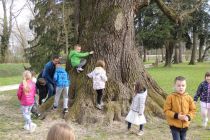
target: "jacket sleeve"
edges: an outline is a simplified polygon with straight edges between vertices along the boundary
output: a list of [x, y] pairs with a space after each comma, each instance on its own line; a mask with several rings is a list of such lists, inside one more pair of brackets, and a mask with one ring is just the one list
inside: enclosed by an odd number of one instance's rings
[[201, 83], [198, 88], [194, 97], [194, 101], [196, 101], [197, 103], [197, 101], [200, 96], [202, 92], [203, 86], [203, 84]]
[[89, 52], [81, 53], [83, 52], [76, 52], [74, 55], [78, 57], [85, 57], [89, 55]]
[[101, 73], [101, 79], [106, 82], [107, 80], [106, 72], [105, 71], [102, 75]]
[[168, 95], [170, 96], [167, 96], [166, 101], [164, 105], [164, 112], [166, 116], [167, 117], [174, 118], [174, 117], [176, 113], [177, 112], [172, 111], [172, 95]]
[[23, 84], [20, 84], [17, 92], [18, 100], [22, 100], [21, 99], [23, 92]]
[[69, 85], [71, 85], [71, 78], [69, 74], [67, 72], [67, 78], [69, 82]]
[[51, 78], [49, 74], [50, 68], [50, 66], [46, 65], [45, 66], [45, 67], [43, 71], [42, 77], [44, 78], [49, 82], [54, 85], [53, 79]]
[[189, 96], [190, 100], [189, 98], [189, 113], [186, 115], [189, 117], [189, 121], [195, 116], [196, 108], [196, 106], [191, 96]]
[[144, 94], [146, 95], [142, 98], [139, 98], [139, 104], [140, 102], [139, 107], [139, 114], [141, 114], [141, 116], [144, 112], [145, 105], [146, 97], [147, 93]]
[[53, 79], [56, 84], [57, 78], [58, 80], [57, 72], [55, 72], [54, 77]]
[[93, 78], [94, 71], [92, 71], [92, 72], [87, 74], [87, 75], [89, 78]]

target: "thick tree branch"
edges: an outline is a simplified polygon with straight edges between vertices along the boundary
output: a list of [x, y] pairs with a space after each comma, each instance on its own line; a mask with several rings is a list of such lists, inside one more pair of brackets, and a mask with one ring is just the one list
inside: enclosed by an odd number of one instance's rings
[[197, 0], [197, 1], [193, 8], [191, 9], [185, 10], [180, 12], [173, 9], [172, 9], [165, 4], [163, 0], [155, 0], [155, 1], [159, 7], [168, 18], [174, 22], [178, 24], [182, 24], [182, 23], [185, 18], [186, 17], [196, 11], [200, 5], [201, 5], [203, 0]]

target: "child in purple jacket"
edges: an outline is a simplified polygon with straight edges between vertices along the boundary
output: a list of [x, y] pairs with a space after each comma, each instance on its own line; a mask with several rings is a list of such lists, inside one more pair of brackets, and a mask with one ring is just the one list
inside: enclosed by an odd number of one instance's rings
[[210, 72], [206, 72], [205, 76], [205, 80], [202, 82], [200, 84], [194, 97], [194, 101], [197, 102], [198, 100], [199, 97], [200, 99], [200, 106], [201, 110], [202, 124], [203, 127], [206, 128], [208, 121], [210, 118]]
[[23, 81], [20, 83], [19, 88], [17, 94], [19, 100], [21, 105], [21, 109], [25, 122], [24, 129], [28, 131], [32, 132], [35, 130], [36, 126], [37, 125], [32, 122], [30, 113], [33, 105], [34, 103], [34, 97], [36, 92], [36, 88], [35, 84], [32, 80], [32, 76], [30, 71], [27, 70], [23, 72]]

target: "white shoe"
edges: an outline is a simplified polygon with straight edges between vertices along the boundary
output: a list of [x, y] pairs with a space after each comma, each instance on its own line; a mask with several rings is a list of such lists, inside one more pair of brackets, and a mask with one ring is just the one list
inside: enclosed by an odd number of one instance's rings
[[47, 98], [43, 98], [45, 99], [42, 99], [42, 103], [45, 103]]
[[206, 128], [207, 126], [207, 122], [203, 122], [202, 125], [203, 128]]
[[29, 124], [25, 124], [24, 127], [24, 129], [28, 131], [29, 129], [30, 131]]
[[30, 128], [30, 133], [34, 132], [37, 126], [35, 123], [31, 123]]
[[142, 136], [144, 133], [144, 131], [139, 131], [137, 134], [137, 135]]
[[104, 104], [101, 100], [101, 104], [99, 105], [104, 106]]
[[83, 69], [80, 67], [76, 69], [78, 73], [84, 70], [85, 69]]
[[97, 108], [101, 110], [102, 110], [102, 108], [100, 104], [97, 104], [96, 107]]

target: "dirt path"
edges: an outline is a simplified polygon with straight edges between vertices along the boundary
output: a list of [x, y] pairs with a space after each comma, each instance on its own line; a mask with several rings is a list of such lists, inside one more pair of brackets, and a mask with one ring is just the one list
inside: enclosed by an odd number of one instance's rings
[[1, 86], [0, 87], [0, 92], [12, 90], [18, 89], [19, 84], [12, 84], [14, 85]]
[[[20, 106], [17, 100], [16, 96], [15, 91], [11, 91], [7, 92], [0, 92], [0, 140], [45, 140], [50, 127], [54, 124], [58, 122], [65, 122], [61, 117], [59, 110], [56, 112], [50, 111], [49, 115], [44, 120], [34, 119], [33, 120], [38, 126], [35, 132], [30, 134], [23, 129], [23, 120], [22, 115], [20, 111]], [[67, 122], [75, 131], [78, 140], [171, 140], [171, 135], [165, 120], [158, 119], [156, 120], [148, 120], [148, 122], [145, 126], [145, 134], [141, 137], [134, 134], [128, 134], [126, 128], [127, 126], [125, 122], [115, 122], [109, 126], [105, 126], [97, 124], [81, 125], [77, 123], [71, 121]], [[187, 140], [210, 140], [210, 130], [205, 130], [197, 125], [196, 123], [192, 123], [192, 125], [189, 130], [187, 136]], [[132, 127], [136, 132], [139, 127], [133, 126]]]

